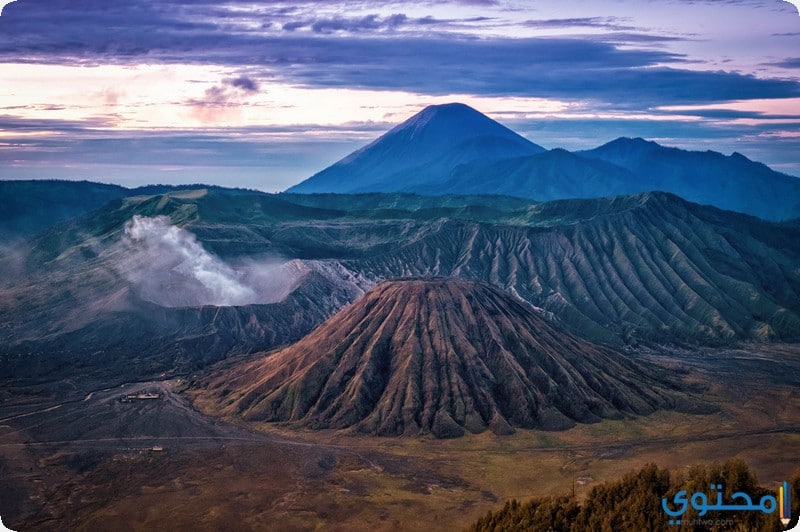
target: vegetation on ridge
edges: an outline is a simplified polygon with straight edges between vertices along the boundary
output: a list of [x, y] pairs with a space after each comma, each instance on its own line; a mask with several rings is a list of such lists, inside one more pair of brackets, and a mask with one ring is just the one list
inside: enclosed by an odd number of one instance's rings
[[[775, 492], [759, 486], [756, 478], [744, 461], [735, 458], [722, 464], [696, 465], [677, 473], [658, 468], [655, 464], [648, 464], [639, 471], [627, 474], [619, 480], [607, 482], [593, 488], [585, 500], [581, 502], [565, 495], [539, 498], [523, 503], [513, 500], [507, 502], [502, 509], [489, 512], [469, 528], [469, 532], [516, 531], [543, 531], [576, 532], [599, 531], [627, 532], [748, 531], [783, 531], [776, 511], [768, 514], [759, 511], [734, 512], [728, 511], [710, 511], [702, 516], [691, 505], [681, 519], [681, 525], [669, 524], [671, 518], [661, 508], [661, 498], [667, 498], [670, 508], [676, 508], [672, 498], [680, 490], [686, 490], [689, 498], [694, 492], [713, 493], [709, 486], [719, 484], [724, 488], [724, 501], [729, 501], [734, 492], [745, 492], [755, 501], [768, 494], [776, 496]], [[793, 522], [797, 523], [797, 511], [800, 506], [800, 469], [789, 478], [792, 494]]]

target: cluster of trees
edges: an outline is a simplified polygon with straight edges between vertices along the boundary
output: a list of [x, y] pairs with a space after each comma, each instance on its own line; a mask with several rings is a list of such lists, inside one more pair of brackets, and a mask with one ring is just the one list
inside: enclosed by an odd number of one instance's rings
[[[703, 531], [783, 531], [777, 510], [767, 513], [757, 510], [741, 511], [709, 510], [703, 515], [689, 503], [684, 514], [678, 518], [672, 518], [662, 509], [662, 498], [666, 498], [670, 509], [678, 508], [673, 498], [680, 490], [686, 490], [689, 498], [695, 493], [706, 493], [711, 506], [717, 499], [717, 492], [711, 486], [719, 486], [725, 503], [731, 503], [734, 492], [742, 492], [751, 496], [753, 503], [758, 503], [765, 494], [777, 497], [777, 492], [760, 487], [755, 476], [744, 461], [737, 459], [720, 464], [698, 465], [673, 473], [649, 463], [639, 471], [627, 474], [622, 479], [604, 483], [593, 488], [585, 500], [580, 504], [574, 497], [544, 497], [521, 503], [516, 500], [508, 501], [501, 510], [489, 512], [470, 528], [471, 532], [500, 531], [585, 532], [659, 531], [670, 532]], [[792, 489], [792, 521], [796, 524], [800, 510], [800, 469], [788, 479]]]

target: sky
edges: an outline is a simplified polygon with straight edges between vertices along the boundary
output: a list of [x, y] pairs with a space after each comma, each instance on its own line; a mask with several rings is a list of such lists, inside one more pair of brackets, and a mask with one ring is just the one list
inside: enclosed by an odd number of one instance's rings
[[263, 2], [236, 0], [19, 0], [4, 3], [0, 17], [0, 179], [87, 179], [132, 187], [150, 183], [202, 183], [280, 191], [312, 175], [431, 104], [459, 101], [470, 105], [546, 148], [590, 149], [621, 136], [642, 137], [685, 149], [739, 152], [785, 173], [800, 177], [800, 17], [797, 6], [781, 0], [526, 0], [376, 1], [296, 0]]

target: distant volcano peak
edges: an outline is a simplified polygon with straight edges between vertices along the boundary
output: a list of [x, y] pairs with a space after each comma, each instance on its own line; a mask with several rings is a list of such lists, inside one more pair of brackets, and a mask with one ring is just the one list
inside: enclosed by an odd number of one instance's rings
[[465, 114], [474, 115], [486, 118], [483, 114], [466, 104], [458, 102], [452, 102], [444, 104], [433, 104], [426, 107], [409, 120], [429, 116], [447, 114]]
[[463, 103], [454, 102], [445, 104], [431, 105], [426, 107], [418, 113], [389, 131], [384, 137], [403, 132], [412, 131], [415, 135], [424, 134], [428, 140], [436, 142], [447, 139], [450, 143], [460, 140], [467, 140], [483, 136], [505, 138], [530, 144], [526, 139], [475, 109]]
[[450, 120], [461, 121], [470, 120], [486, 124], [497, 124], [493, 120], [471, 107], [465, 104], [456, 102], [444, 104], [429, 105], [396, 128], [399, 129], [405, 126], [423, 127], [432, 121], [439, 120], [452, 121]]
[[340, 193], [404, 191], [420, 185], [433, 186], [446, 180], [459, 165], [480, 161], [487, 162], [513, 157], [521, 157], [543, 152], [542, 148], [462, 102], [428, 106], [366, 146], [350, 154], [338, 162], [288, 190], [294, 193], [336, 192]]

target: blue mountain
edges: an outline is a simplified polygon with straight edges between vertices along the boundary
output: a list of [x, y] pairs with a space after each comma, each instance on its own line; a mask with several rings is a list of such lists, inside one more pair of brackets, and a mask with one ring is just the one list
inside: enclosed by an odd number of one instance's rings
[[448, 179], [455, 168], [466, 163], [481, 163], [536, 154], [546, 150], [463, 103], [428, 106], [416, 115], [391, 130], [373, 142], [286, 191], [296, 193], [315, 193], [328, 192], [345, 193], [409, 191], [416, 188], [434, 188]]
[[579, 153], [583, 157], [607, 162], [626, 169], [638, 176], [647, 189], [671, 192], [696, 203], [713, 205], [723, 209], [746, 213], [770, 220], [783, 220], [800, 216], [800, 179], [775, 171], [736, 152], [728, 156], [714, 151], [690, 151], [664, 146], [639, 138], [619, 138], [600, 147]]
[[407, 192], [428, 195], [459, 194], [503, 194], [543, 201], [580, 198], [594, 198], [654, 191], [669, 192], [693, 202], [744, 213], [770, 220], [785, 220], [800, 217], [800, 179], [773, 170], [738, 153], [727, 156], [713, 151], [690, 151], [663, 146], [640, 138], [620, 138], [592, 150], [572, 153], [562, 149], [547, 151], [466, 105], [455, 103], [428, 107], [368, 145], [288, 190], [295, 193], [318, 193]]
[[638, 176], [624, 168], [604, 161], [584, 158], [563, 149], [555, 149], [530, 156], [483, 163], [475, 163], [458, 166], [451, 174], [449, 180], [435, 190], [417, 187], [413, 190], [418, 193], [453, 194], [485, 194], [490, 193], [524, 197], [542, 201], [563, 199], [594, 198], [645, 192], [651, 190]]

